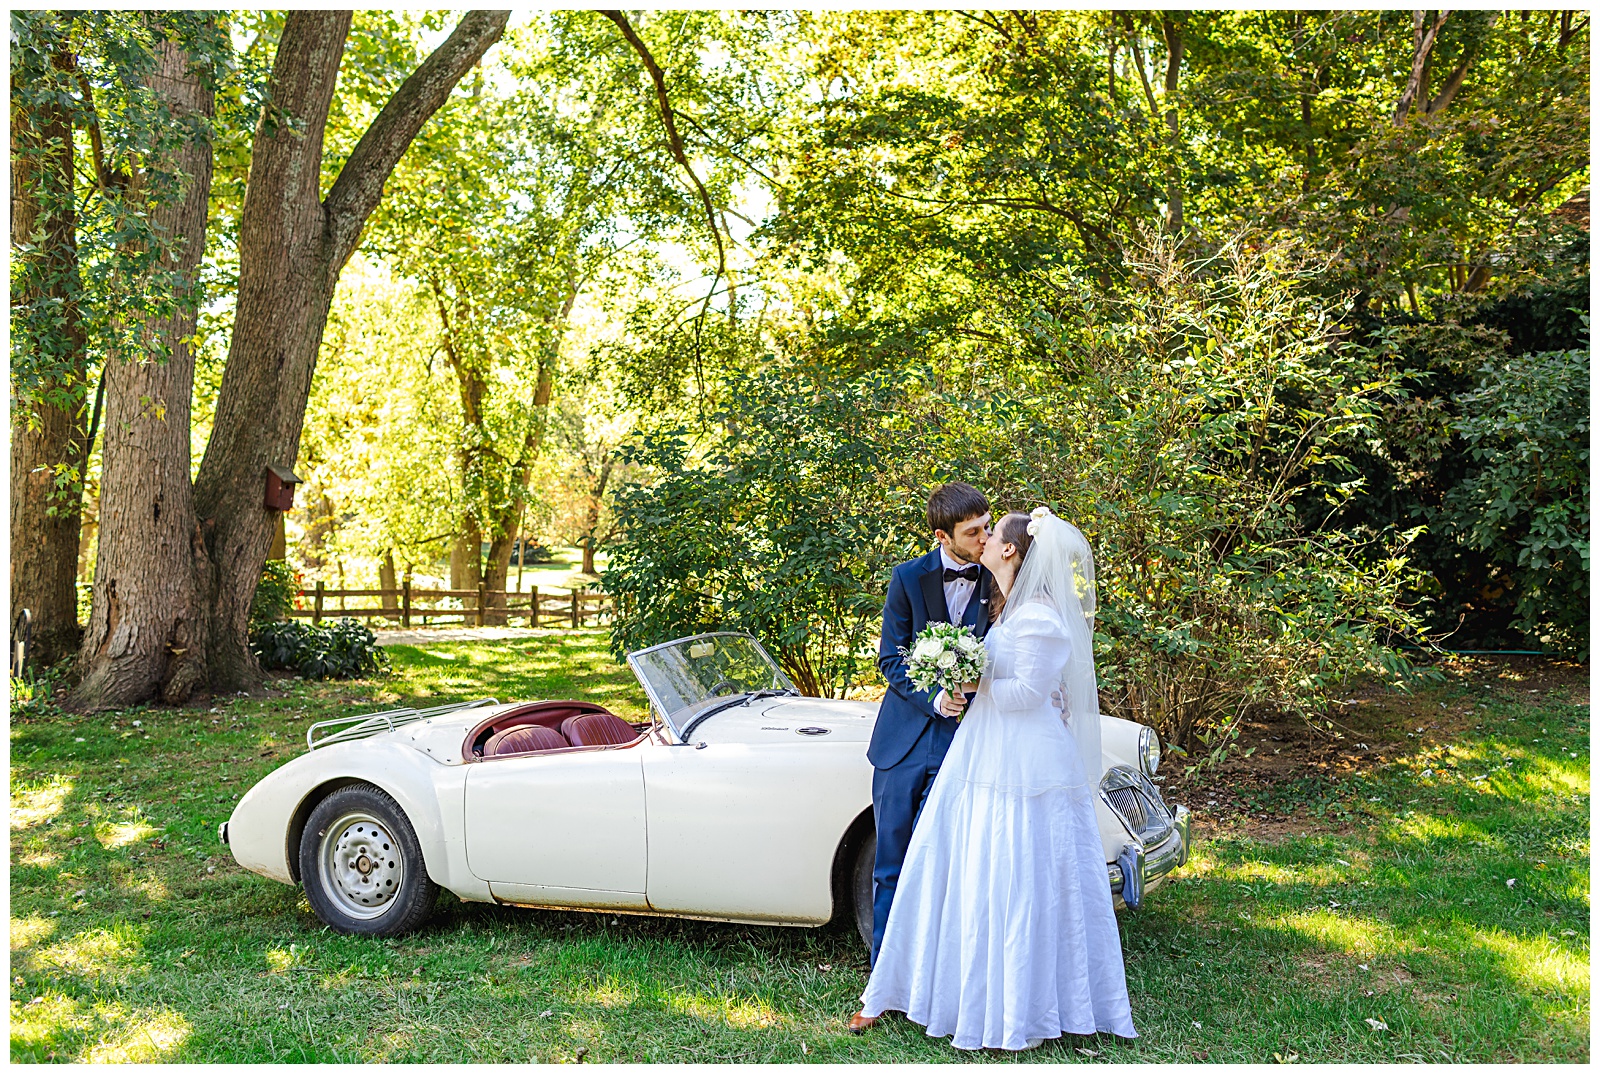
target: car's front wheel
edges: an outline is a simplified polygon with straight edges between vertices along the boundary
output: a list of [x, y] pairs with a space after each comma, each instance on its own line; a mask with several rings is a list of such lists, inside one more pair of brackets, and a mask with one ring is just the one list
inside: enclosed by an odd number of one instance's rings
[[872, 945], [873, 923], [873, 875], [876, 847], [875, 830], [869, 830], [858, 847], [852, 873], [852, 890], [856, 925], [863, 942], [870, 951]]
[[349, 934], [391, 936], [410, 932], [430, 916], [439, 889], [428, 876], [415, 832], [400, 806], [388, 793], [368, 784], [356, 784], [336, 790], [317, 805], [309, 817], [299, 845], [300, 872], [309, 902], [319, 918], [336, 931]]

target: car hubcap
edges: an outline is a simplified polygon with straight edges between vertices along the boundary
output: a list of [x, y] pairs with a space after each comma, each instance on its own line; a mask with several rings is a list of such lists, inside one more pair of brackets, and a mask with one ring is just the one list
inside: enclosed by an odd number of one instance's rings
[[366, 813], [352, 813], [341, 817], [328, 827], [323, 838], [321, 861], [321, 885], [343, 913], [357, 919], [373, 919], [387, 912], [401, 889], [405, 871], [405, 863], [397, 841], [385, 824]]

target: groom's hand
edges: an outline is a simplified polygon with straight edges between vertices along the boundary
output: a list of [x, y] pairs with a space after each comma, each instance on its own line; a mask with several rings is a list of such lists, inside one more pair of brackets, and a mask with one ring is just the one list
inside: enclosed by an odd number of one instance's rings
[[935, 709], [943, 716], [952, 718], [962, 715], [966, 706], [966, 700], [964, 696], [957, 695], [953, 697], [941, 689], [934, 702]]

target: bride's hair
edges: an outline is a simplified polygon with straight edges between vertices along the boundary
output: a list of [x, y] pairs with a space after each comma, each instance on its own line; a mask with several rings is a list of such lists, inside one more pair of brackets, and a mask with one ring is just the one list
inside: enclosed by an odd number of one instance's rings
[[[1004, 543], [1014, 544], [1017, 549], [1017, 570], [1019, 574], [1023, 563], [1033, 543], [1033, 536], [1028, 533], [1028, 528], [1031, 518], [1029, 514], [1021, 512], [1012, 512], [1005, 515], [995, 529], [993, 539], [997, 539]], [[996, 586], [990, 600], [990, 609], [991, 622], [997, 621], [1002, 613], [1006, 603], [1006, 595]]]

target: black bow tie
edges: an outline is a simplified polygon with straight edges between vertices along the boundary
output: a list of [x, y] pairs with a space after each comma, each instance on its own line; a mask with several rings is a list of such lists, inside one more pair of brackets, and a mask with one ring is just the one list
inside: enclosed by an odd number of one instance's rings
[[977, 581], [980, 573], [980, 567], [976, 565], [971, 565], [961, 569], [953, 569], [946, 567], [943, 572], [943, 581], [947, 583], [958, 580]]

